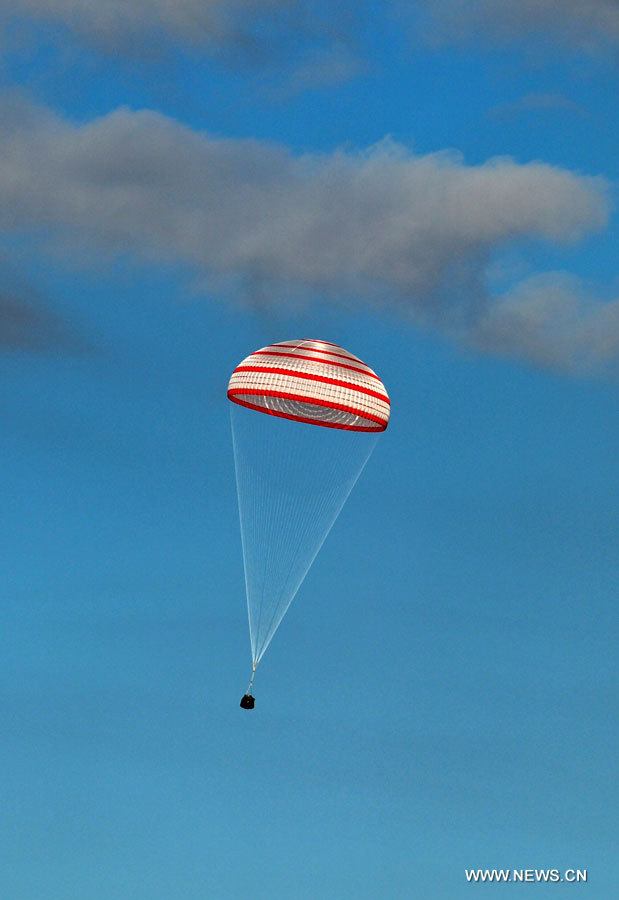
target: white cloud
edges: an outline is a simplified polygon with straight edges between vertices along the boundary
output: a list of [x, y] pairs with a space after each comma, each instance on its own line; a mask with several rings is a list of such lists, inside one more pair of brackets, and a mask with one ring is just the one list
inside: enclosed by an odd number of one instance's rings
[[479, 321], [477, 341], [511, 353], [492, 314], [484, 287], [487, 259], [512, 242], [536, 238], [568, 242], [605, 223], [607, 215], [605, 182], [541, 163], [520, 164], [506, 158], [468, 167], [458, 155], [447, 153], [416, 156], [388, 140], [366, 151], [295, 156], [282, 146], [249, 140], [226, 140], [195, 131], [157, 112], [121, 110], [80, 126], [12, 96], [0, 110], [0, 226], [7, 231], [35, 233], [50, 246], [62, 246], [69, 259], [81, 258], [85, 251], [105, 256], [130, 253], [144, 259], [186, 264], [201, 281], [257, 285], [275, 303], [299, 294], [355, 298], [362, 302], [390, 304], [419, 322], [467, 340]]

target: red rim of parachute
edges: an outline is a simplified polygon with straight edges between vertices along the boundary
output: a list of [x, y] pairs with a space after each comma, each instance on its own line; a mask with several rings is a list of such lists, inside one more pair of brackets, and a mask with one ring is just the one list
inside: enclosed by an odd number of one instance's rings
[[[355, 356], [337, 345], [324, 341], [298, 340], [281, 342], [257, 350], [241, 362], [233, 372], [229, 383], [227, 395], [231, 402], [269, 415], [318, 426], [361, 432], [381, 432], [387, 428], [390, 414], [390, 401], [383, 383], [373, 370]], [[326, 420], [323, 413], [327, 408], [335, 413], [333, 420]]]

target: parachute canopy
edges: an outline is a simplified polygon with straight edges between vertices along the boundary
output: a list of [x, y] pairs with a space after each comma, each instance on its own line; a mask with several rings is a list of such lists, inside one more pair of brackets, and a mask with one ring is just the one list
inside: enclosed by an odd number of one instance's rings
[[374, 371], [357, 357], [333, 343], [314, 341], [289, 341], [270, 345], [252, 353], [234, 370], [228, 386], [228, 397], [234, 403], [276, 416], [310, 424], [353, 431], [379, 432], [387, 429], [390, 413], [390, 403], [385, 387]]
[[253, 668], [257, 666], [373, 450], [379, 434], [387, 428], [390, 412], [389, 396], [377, 374], [354, 355], [330, 342], [295, 340], [270, 345], [247, 356], [233, 372], [228, 386], [245, 576]]

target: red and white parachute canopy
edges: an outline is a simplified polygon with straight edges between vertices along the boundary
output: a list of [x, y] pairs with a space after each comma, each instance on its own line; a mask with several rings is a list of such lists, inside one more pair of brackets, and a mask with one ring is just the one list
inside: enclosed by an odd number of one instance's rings
[[232, 374], [228, 388], [228, 398], [234, 403], [272, 415], [321, 426], [355, 431], [378, 432], [387, 429], [390, 413], [390, 402], [386, 389], [378, 376], [357, 357], [338, 346], [329, 342], [308, 340], [292, 340], [270, 345], [255, 352], [242, 361]]

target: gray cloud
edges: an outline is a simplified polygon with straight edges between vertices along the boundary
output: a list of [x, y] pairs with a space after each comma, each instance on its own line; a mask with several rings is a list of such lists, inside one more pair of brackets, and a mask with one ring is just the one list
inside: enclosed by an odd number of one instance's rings
[[[616, 47], [619, 43], [619, 0], [437, 0], [420, 0], [427, 13], [425, 33], [430, 40], [457, 41], [476, 37], [492, 40], [500, 39], [508, 42], [534, 34], [550, 36], [586, 51], [593, 51], [605, 47]], [[408, 15], [410, 5], [394, 0], [404, 15]]]
[[334, 7], [302, 0], [136, 0], [0, 0], [0, 26], [4, 24], [6, 37], [17, 32], [23, 45], [40, 41], [39, 27], [53, 26], [56, 30], [45, 29], [44, 38], [46, 45], [70, 35], [107, 55], [159, 61], [176, 49], [205, 52], [234, 65], [258, 70], [267, 76], [276, 72], [291, 81], [293, 90], [302, 87], [324, 87], [353, 77], [360, 70], [361, 14], [352, 0], [343, 0]]
[[1, 0], [0, 11], [6, 19], [18, 17], [35, 21], [62, 24], [96, 43], [110, 48], [120, 40], [121, 48], [146, 34], [171, 38], [194, 46], [207, 43], [249, 40], [253, 29], [284, 29], [286, 17], [292, 18], [299, 5], [295, 0], [177, 0], [173, 3], [163, 0], [107, 0], [103, 4], [93, 0]]
[[585, 375], [600, 372], [615, 375], [619, 374], [619, 298], [609, 302], [601, 302], [575, 278], [564, 272], [554, 272], [530, 277], [501, 297], [496, 297], [469, 331], [468, 340], [475, 348], [528, 361], [543, 367], [569, 373]]
[[47, 27], [44, 33], [45, 45], [71, 35], [108, 55], [158, 60], [176, 49], [205, 52], [236, 65], [249, 66], [265, 75], [276, 74], [293, 90], [309, 87], [323, 87], [349, 80], [365, 69], [365, 58], [370, 54], [367, 35], [381, 26], [379, 15], [390, 21], [396, 16], [411, 33], [432, 45], [475, 39], [512, 42], [537, 36], [588, 52], [619, 46], [619, 0], [391, 0], [378, 13], [374, 3], [345, 0], [330, 5], [313, 0], [116, 0], [0, 0], [0, 27], [4, 25], [5, 42], [15, 41], [15, 34], [40, 42], [39, 26]]
[[[487, 260], [512, 243], [536, 238], [567, 243], [604, 224], [608, 215], [605, 182], [541, 163], [520, 165], [507, 157], [468, 167], [459, 156], [448, 152], [417, 157], [389, 140], [366, 151], [295, 156], [282, 146], [250, 140], [225, 140], [194, 131], [156, 112], [121, 110], [79, 126], [12, 96], [0, 111], [0, 227], [10, 232], [28, 232], [72, 261], [90, 253], [107, 257], [128, 253], [152, 261], [187, 265], [206, 291], [257, 290], [263, 302], [275, 304], [298, 297], [361, 301], [391, 306], [419, 323], [500, 352], [515, 353], [501, 333], [507, 319], [493, 317], [494, 305], [485, 288]], [[514, 317], [513, 334], [524, 330]]]
[[24, 350], [33, 351], [45, 349], [53, 342], [56, 324], [52, 318], [46, 315], [39, 309], [10, 294], [0, 292], [0, 350]]
[[499, 104], [491, 108], [487, 113], [490, 118], [508, 119], [529, 113], [544, 113], [553, 112], [568, 113], [573, 115], [584, 116], [588, 115], [587, 110], [578, 103], [561, 93], [547, 92], [529, 92], [512, 101]]
[[[292, 39], [298, 51], [299, 40], [344, 42], [359, 29], [359, 23], [375, 20], [377, 10], [365, 2], [326, 5], [305, 0], [174, 0], [107, 0], [103, 3], [92, 0], [0, 0], [0, 14], [6, 20], [17, 19], [60, 24], [110, 51], [128, 50], [146, 39], [151, 45], [168, 41], [193, 46], [244, 46], [247, 53], [272, 55], [274, 46], [280, 49]], [[458, 40], [476, 35], [510, 40], [535, 32], [551, 33], [587, 49], [603, 44], [616, 44], [619, 40], [619, 3], [615, 0], [391, 0], [391, 5], [407, 18], [418, 22], [419, 10], [426, 12], [426, 36], [431, 40], [439, 37]]]
[[82, 354], [91, 352], [90, 344], [78, 333], [78, 329], [53, 310], [40, 291], [13, 272], [12, 268], [0, 252], [0, 352], [17, 351], [32, 353], [69, 352]]

